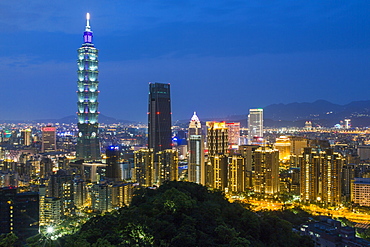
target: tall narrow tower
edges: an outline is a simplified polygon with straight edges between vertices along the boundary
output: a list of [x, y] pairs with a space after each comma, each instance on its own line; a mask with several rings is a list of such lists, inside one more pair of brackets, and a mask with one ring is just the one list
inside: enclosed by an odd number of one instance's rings
[[259, 108], [257, 109], [251, 109], [249, 110], [248, 121], [248, 138], [249, 144], [252, 144], [254, 138], [262, 138], [263, 136], [263, 109]]
[[154, 151], [154, 154], [157, 154], [157, 152], [172, 148], [171, 115], [170, 88], [170, 84], [156, 83], [150, 83], [149, 86], [148, 123], [148, 147]]
[[188, 140], [189, 159], [188, 166], [188, 181], [197, 183], [205, 185], [205, 177], [204, 154], [204, 138], [202, 134], [202, 128], [201, 123], [195, 112], [194, 113], [189, 124], [188, 135], [189, 135]]
[[92, 41], [93, 37], [93, 34], [90, 28], [90, 16], [88, 12], [85, 19], [87, 19], [86, 28], [83, 36], [84, 42], [81, 48], [78, 49], [78, 58], [77, 62], [78, 66], [78, 82], [77, 80], [78, 89], [77, 93], [78, 99], [77, 106], [78, 104], [78, 110], [77, 114], [78, 118], [78, 128], [79, 130], [77, 142], [76, 153], [77, 159], [83, 159], [86, 161], [91, 161], [100, 159], [100, 149], [98, 133], [98, 93], [99, 95], [98, 86], [98, 51], [94, 46]]

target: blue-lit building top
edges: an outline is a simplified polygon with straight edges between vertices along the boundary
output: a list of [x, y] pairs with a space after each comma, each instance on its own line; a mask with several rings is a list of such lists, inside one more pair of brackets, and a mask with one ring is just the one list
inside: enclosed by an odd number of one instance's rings
[[100, 159], [100, 148], [98, 132], [98, 93], [99, 95], [98, 86], [99, 83], [98, 78], [98, 50], [94, 47], [93, 40], [93, 33], [90, 27], [90, 15], [87, 13], [87, 22], [83, 37], [84, 42], [78, 50], [78, 58], [77, 62], [78, 68], [77, 75], [78, 73], [78, 79], [77, 83], [78, 89], [77, 93], [78, 99], [77, 105], [78, 107], [77, 115], [78, 119], [78, 126], [79, 130], [76, 151], [76, 155], [77, 159], [83, 159], [86, 161], [91, 161]]

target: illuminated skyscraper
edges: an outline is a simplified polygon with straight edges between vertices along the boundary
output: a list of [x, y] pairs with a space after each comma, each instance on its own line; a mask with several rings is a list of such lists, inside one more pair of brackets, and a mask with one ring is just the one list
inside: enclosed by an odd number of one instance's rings
[[254, 138], [262, 138], [263, 136], [263, 109], [259, 108], [257, 109], [251, 109], [249, 110], [248, 121], [248, 138], [249, 144], [252, 144]]
[[228, 162], [227, 158], [228, 148], [228, 129], [225, 122], [206, 122], [207, 128], [207, 139], [208, 157], [206, 167], [206, 185], [215, 189], [224, 190], [227, 186], [227, 180]]
[[166, 181], [177, 181], [178, 179], [178, 152], [175, 150], [169, 149], [165, 149], [167, 150], [160, 151], [157, 153], [158, 159], [158, 168], [156, 171], [155, 177], [156, 183], [157, 185], [161, 185]]
[[222, 153], [222, 154], [226, 154], [228, 149], [228, 129], [225, 122], [206, 122], [207, 128], [207, 141], [208, 155], [211, 156]]
[[228, 157], [228, 191], [231, 192], [244, 192], [247, 186], [246, 181], [247, 181], [246, 176], [245, 161], [246, 159], [240, 154], [233, 154]]
[[120, 165], [120, 151], [118, 146], [109, 146], [106, 150], [106, 157], [107, 157], [106, 161], [107, 165], [106, 172], [106, 177], [115, 181], [121, 181], [122, 179], [122, 173]]
[[31, 130], [32, 129], [23, 129], [25, 130], [21, 130], [21, 138], [20, 143], [25, 146], [30, 146], [32, 141]]
[[92, 42], [93, 36], [89, 22], [90, 16], [88, 12], [86, 17], [87, 21], [86, 28], [83, 36], [84, 40], [82, 47], [78, 49], [78, 82], [77, 80], [78, 89], [77, 93], [78, 99], [77, 106], [78, 104], [78, 110], [77, 114], [78, 118], [78, 128], [79, 130], [77, 142], [76, 153], [77, 159], [83, 159], [86, 161], [91, 161], [100, 159], [100, 152], [98, 132], [98, 93], [99, 95], [98, 86], [98, 51]]
[[189, 150], [188, 175], [188, 181], [197, 183], [205, 185], [205, 178], [204, 155], [204, 139], [202, 133], [202, 128], [201, 123], [195, 112], [191, 119], [189, 126], [188, 132], [189, 138], [188, 144]]
[[228, 141], [231, 149], [232, 148], [237, 149], [237, 145], [239, 145], [240, 133], [240, 122], [228, 122], [230, 123], [226, 123], [226, 125], [228, 129]]
[[275, 194], [279, 192], [279, 151], [274, 149], [270, 147], [260, 147], [254, 151], [255, 168], [255, 172], [254, 191], [258, 193], [267, 194]]
[[[156, 83], [150, 83], [149, 85], [148, 120], [148, 145], [149, 149], [153, 149], [154, 154], [157, 154], [157, 152], [172, 148], [171, 115], [170, 87], [170, 84]], [[155, 156], [155, 162], [157, 159]]]
[[361, 206], [365, 206], [369, 207], [370, 205], [370, 196], [369, 198], [370, 190], [370, 178], [354, 178], [353, 184], [352, 199], [353, 202], [358, 204]]
[[279, 150], [279, 159], [282, 160], [289, 160], [291, 153], [291, 143], [289, 138], [285, 136], [281, 136], [278, 138], [276, 138], [276, 143], [275, 141], [274, 148], [278, 150]]
[[140, 186], [146, 187], [153, 186], [154, 182], [154, 177], [155, 173], [154, 168], [154, 155], [152, 149], [141, 149], [134, 152], [134, 165], [135, 163], [133, 178], [134, 181], [140, 184]]
[[300, 180], [301, 184], [300, 188], [301, 198], [302, 201], [324, 202], [330, 204], [337, 204], [341, 202], [341, 191], [342, 169], [346, 159], [339, 153], [333, 152], [333, 149], [328, 149], [324, 151], [312, 148], [304, 148], [304, 152], [299, 156], [300, 174]]
[[47, 152], [56, 151], [56, 128], [54, 127], [48, 126], [46, 127], [42, 127], [42, 152]]

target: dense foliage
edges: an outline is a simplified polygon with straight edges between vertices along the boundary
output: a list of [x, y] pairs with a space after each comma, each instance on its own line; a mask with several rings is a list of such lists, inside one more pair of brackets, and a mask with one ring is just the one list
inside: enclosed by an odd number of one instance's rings
[[130, 206], [104, 215], [95, 217], [86, 222], [77, 233], [59, 239], [59, 244], [67, 246], [193, 246], [311, 246], [311, 241], [292, 232], [292, 224], [273, 215], [265, 214], [258, 215], [243, 208], [239, 203], [229, 203], [220, 192], [210, 191], [205, 187], [197, 184], [184, 182], [168, 182], [155, 190], [149, 189], [139, 190], [134, 198]]

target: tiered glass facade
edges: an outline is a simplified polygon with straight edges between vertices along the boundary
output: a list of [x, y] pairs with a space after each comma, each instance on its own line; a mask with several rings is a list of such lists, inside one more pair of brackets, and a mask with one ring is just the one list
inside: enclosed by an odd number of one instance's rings
[[78, 107], [77, 118], [78, 116], [78, 127], [79, 131], [78, 135], [76, 155], [78, 159], [83, 159], [86, 161], [91, 161], [100, 159], [100, 149], [98, 133], [98, 93], [99, 95], [98, 86], [98, 50], [94, 47], [93, 40], [93, 34], [90, 28], [89, 21], [89, 13], [87, 16], [87, 22], [86, 29], [83, 36], [84, 40], [82, 47], [78, 49], [78, 58], [77, 62], [78, 66], [78, 82], [77, 80], [78, 89], [77, 93], [78, 99], [77, 103]]

